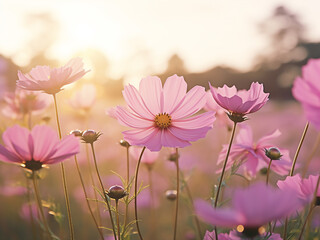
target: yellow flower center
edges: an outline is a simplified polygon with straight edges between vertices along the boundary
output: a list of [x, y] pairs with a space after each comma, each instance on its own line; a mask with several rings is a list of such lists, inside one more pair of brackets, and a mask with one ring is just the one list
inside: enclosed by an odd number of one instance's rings
[[171, 124], [171, 116], [169, 114], [165, 113], [161, 113], [157, 115], [156, 114], [155, 120], [154, 120], [157, 127], [158, 127], [162, 129], [164, 129], [168, 128]]

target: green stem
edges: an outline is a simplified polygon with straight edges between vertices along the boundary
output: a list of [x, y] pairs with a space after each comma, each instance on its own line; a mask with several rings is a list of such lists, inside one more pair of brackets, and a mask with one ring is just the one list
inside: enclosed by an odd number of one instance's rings
[[35, 226], [33, 213], [32, 209], [31, 200], [30, 191], [29, 180], [26, 176], [27, 193], [27, 198], [29, 210], [29, 214], [31, 223], [32, 233], [33, 239], [35, 240], [37, 239]]
[[[218, 187], [217, 192], [215, 199], [214, 205], [215, 209], [217, 207], [218, 203], [219, 196], [222, 184], [223, 178], [227, 164], [228, 159], [230, 152], [232, 144], [235, 135], [235, 131], [237, 123], [238, 122], [234, 122], [234, 126], [233, 127], [231, 136], [227, 152], [225, 160], [223, 166], [222, 172], [220, 178]], [[215, 227], [215, 232], [216, 240], [218, 240], [218, 235], [216, 225]]]
[[[88, 168], [89, 175], [92, 183], [93, 188], [96, 189], [96, 187], [92, 172], [92, 168], [90, 160], [88, 145], [86, 143], [86, 146], [85, 144], [86, 152]], [[95, 190], [94, 192], [94, 196], [96, 200], [96, 204], [98, 219], [98, 224], [101, 225], [101, 219], [100, 210], [97, 194]]]
[[139, 237], [140, 237], [140, 240], [144, 240], [143, 239], [139, 226], [138, 216], [137, 205], [137, 194], [138, 190], [137, 189], [138, 181], [138, 177], [139, 169], [142, 157], [144, 152], [146, 148], [147, 147], [143, 147], [143, 148], [140, 155], [136, 168], [135, 173], [135, 178], [134, 195], [134, 199], [135, 205], [134, 203], [135, 211], [135, 217], [136, 225]]
[[176, 240], [177, 228], [178, 218], [178, 214], [179, 198], [180, 186], [179, 171], [180, 173], [179, 165], [179, 161], [178, 148], [176, 148], [176, 155], [177, 157], [175, 162], [176, 164], [176, 171], [177, 187], [176, 204], [175, 215], [174, 228], [174, 232], [173, 239]]
[[82, 186], [86, 201], [87, 205], [93, 220], [96, 226], [102, 240], [104, 239], [104, 237], [102, 231], [99, 227], [99, 225], [94, 215], [89, 202], [87, 193], [85, 187], [82, 175], [80, 171], [80, 170], [76, 155], [74, 157], [77, 170], [79, 175], [80, 181]]
[[[129, 187], [129, 180], [130, 176], [129, 169], [129, 147], [126, 147], [126, 155], [127, 165], [127, 169], [126, 186], [126, 191], [129, 193], [130, 192]], [[128, 203], [129, 195], [127, 195], [125, 199], [125, 207], [124, 224], [124, 229], [126, 228], [128, 215], [129, 214], [128, 211]]]
[[291, 169], [289, 175], [292, 176], [293, 176], [294, 171], [296, 163], [301, 147], [306, 135], [307, 131], [309, 127], [309, 122], [306, 123], [306, 124], [302, 135], [298, 146], [295, 154], [294, 157]]
[[38, 188], [36, 181], [36, 175], [34, 171], [32, 173], [33, 181], [34, 191], [37, 203], [41, 216], [42, 220], [43, 220], [43, 224], [45, 228], [46, 232], [49, 238], [50, 237], [51, 237], [50, 231], [45, 217], [44, 214], [43, 210], [40, 196]]
[[112, 214], [110, 204], [107, 197], [106, 196], [106, 192], [101, 179], [98, 168], [96, 158], [94, 147], [92, 142], [91, 144], [91, 147], [94, 161], [95, 167], [95, 168], [100, 185], [102, 190], [102, 194], [107, 205], [108, 210], [110, 219], [112, 226], [114, 237], [115, 240], [117, 240], [115, 228]]
[[[72, 219], [71, 210], [68, 192], [67, 185], [66, 175], [65, 172], [64, 163], [62, 162], [60, 163], [62, 176], [64, 193], [65, 197], [66, 205], [67, 209], [68, 219], [70, 231], [70, 239], [73, 240], [74, 240], [74, 231]], [[60, 124], [58, 110], [56, 96], [57, 95], [53, 94], [56, 117], [56, 119], [58, 130], [60, 140], [62, 137]]]
[[120, 229], [119, 216], [119, 212], [118, 205], [119, 203], [117, 202], [119, 202], [117, 198], [116, 200], [116, 216], [117, 228], [118, 236], [118, 240], [121, 240]]
[[272, 162], [272, 159], [270, 159], [270, 161], [268, 165], [267, 172], [266, 181], [266, 185], [268, 185], [269, 179], [270, 170]]

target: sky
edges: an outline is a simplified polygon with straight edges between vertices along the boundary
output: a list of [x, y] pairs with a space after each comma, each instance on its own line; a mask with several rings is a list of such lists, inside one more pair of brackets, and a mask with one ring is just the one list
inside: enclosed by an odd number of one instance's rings
[[[27, 65], [32, 53], [28, 45], [37, 30], [37, 25], [26, 22], [26, 15], [31, 14], [50, 14], [59, 24], [59, 30], [55, 36], [48, 35], [57, 39], [47, 52], [48, 57], [58, 59], [65, 63], [78, 52], [84, 49], [97, 49], [106, 55], [110, 64], [109, 74], [115, 78], [124, 77], [129, 81], [136, 81], [145, 75], [165, 71], [168, 58], [176, 52], [184, 61], [187, 69], [191, 72], [199, 72], [207, 70], [216, 65], [229, 65], [244, 71], [251, 68], [256, 55], [265, 51], [268, 44], [267, 38], [258, 31], [257, 25], [269, 17], [277, 6], [284, 5], [292, 12], [298, 15], [301, 22], [307, 26], [306, 37], [311, 41], [320, 41], [320, 29], [318, 25], [320, 18], [318, 12], [320, 5], [318, 0], [301, 1], [295, 0], [184, 0], [68, 0], [14, 0], [6, 1], [2, 0], [0, 4], [0, 54], [10, 57], [19, 65]], [[55, 34], [54, 28], [50, 34]]]

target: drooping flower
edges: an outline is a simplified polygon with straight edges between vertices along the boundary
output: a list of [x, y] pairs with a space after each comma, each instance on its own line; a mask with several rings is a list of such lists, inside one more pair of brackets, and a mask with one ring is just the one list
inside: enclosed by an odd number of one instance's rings
[[286, 217], [296, 210], [300, 203], [294, 191], [288, 190], [284, 191], [268, 186], [264, 183], [259, 182], [245, 189], [240, 189], [236, 190], [232, 198], [231, 207], [225, 208], [218, 208], [214, 209], [210, 204], [203, 200], [195, 200], [195, 210], [197, 215], [204, 221], [213, 225], [224, 227], [235, 227], [241, 225], [243, 228], [243, 235], [253, 237], [259, 234], [259, 228], [264, 225], [273, 220], [285, 218]]
[[2, 138], [5, 146], [0, 145], [0, 160], [2, 161], [19, 164], [23, 167], [32, 171], [40, 170], [44, 165], [57, 163], [67, 159], [79, 152], [79, 142], [74, 135], [69, 135], [60, 140], [54, 130], [47, 126], [40, 126], [38, 125], [33, 128], [31, 132], [27, 129], [16, 125], [9, 128], [3, 133]]
[[6, 106], [4, 107], [2, 111], [5, 116], [15, 119], [21, 118], [27, 114], [34, 113], [36, 114], [39, 113], [49, 106], [50, 102], [47, 95], [46, 94], [37, 92], [29, 91], [17, 88], [14, 93], [6, 93], [4, 96], [4, 101], [6, 102]]
[[43, 91], [49, 94], [55, 94], [61, 91], [62, 87], [75, 81], [83, 77], [88, 71], [83, 70], [83, 63], [81, 58], [74, 58], [69, 61], [66, 65], [58, 68], [51, 68], [48, 66], [37, 66], [28, 73], [24, 74], [18, 71], [18, 76], [19, 80], [17, 82], [17, 86], [23, 89], [34, 91]]
[[76, 92], [69, 102], [70, 102], [70, 104], [74, 109], [79, 110], [85, 113], [87, 113], [93, 105], [96, 99], [96, 87], [92, 84], [84, 84], [80, 90]]
[[[280, 189], [285, 191], [289, 189], [296, 192], [297, 197], [301, 200], [303, 206], [309, 203], [313, 200], [313, 198], [318, 178], [318, 176], [316, 175], [311, 175], [307, 178], [302, 178], [298, 173], [297, 175], [291, 176], [287, 176], [285, 180], [280, 180], [276, 183]], [[320, 198], [320, 186], [317, 191], [317, 195], [316, 196]]]
[[241, 122], [247, 119], [245, 116], [247, 114], [253, 113], [259, 110], [268, 100], [269, 93], [263, 93], [263, 85], [256, 82], [251, 84], [251, 85], [249, 90], [239, 90], [238, 92], [235, 86], [229, 87], [225, 85], [221, 88], [215, 88], [210, 85], [210, 90], [215, 101], [223, 108], [228, 111], [228, 115], [231, 120], [235, 122]]
[[320, 89], [319, 85], [320, 69], [320, 59], [310, 59], [306, 65], [302, 67], [302, 77], [297, 77], [294, 82], [292, 90], [293, 96], [301, 103], [305, 113], [307, 120], [311, 122], [320, 131], [320, 120], [319, 116], [320, 112]]
[[133, 130], [123, 131], [124, 139], [132, 145], [145, 146], [152, 151], [158, 151], [163, 147], [184, 147], [190, 145], [190, 141], [195, 141], [205, 136], [215, 119], [213, 111], [194, 116], [204, 105], [206, 101], [206, 95], [204, 87], [196, 86], [187, 93], [187, 85], [183, 77], [178, 77], [176, 74], [167, 79], [163, 87], [160, 78], [153, 76], [142, 79], [138, 90], [132, 85], [126, 86], [123, 92], [123, 95], [128, 105], [128, 108], [118, 106], [110, 112], [123, 125], [133, 128]]
[[[242, 125], [240, 130], [236, 138], [236, 143], [232, 145], [230, 153], [228, 162], [227, 169], [231, 168], [232, 164], [236, 161], [243, 162], [239, 169], [241, 171], [249, 178], [255, 177], [257, 172], [261, 169], [268, 166], [270, 160], [265, 154], [265, 150], [273, 146], [267, 142], [281, 135], [281, 133], [278, 129], [271, 134], [263, 137], [254, 144], [252, 130], [249, 125]], [[285, 149], [280, 149], [282, 156], [280, 160], [272, 161], [271, 165], [271, 169], [278, 174], [283, 175], [287, 174], [290, 169], [292, 162], [289, 155], [289, 151]], [[219, 155], [217, 163], [218, 164], [222, 163], [225, 157], [227, 150], [228, 146], [224, 145], [222, 150]]]

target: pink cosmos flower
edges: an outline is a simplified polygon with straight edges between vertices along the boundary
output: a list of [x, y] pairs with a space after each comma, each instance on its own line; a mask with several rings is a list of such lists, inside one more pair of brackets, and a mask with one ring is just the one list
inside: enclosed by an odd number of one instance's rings
[[88, 112], [93, 105], [96, 99], [96, 87], [92, 84], [84, 84], [80, 90], [76, 92], [70, 101], [70, 104], [74, 109], [81, 110], [84, 112]]
[[78, 153], [80, 147], [79, 142], [74, 135], [69, 135], [60, 140], [54, 131], [49, 126], [35, 126], [31, 132], [27, 129], [16, 125], [9, 128], [3, 133], [2, 137], [5, 147], [0, 144], [0, 160], [3, 161], [19, 164], [25, 168], [34, 171], [39, 170], [46, 164], [52, 164], [60, 162]]
[[246, 230], [255, 231], [260, 227], [273, 220], [280, 219], [289, 216], [296, 208], [300, 203], [294, 191], [288, 190], [284, 191], [268, 186], [264, 183], [261, 182], [250, 186], [246, 189], [239, 189], [235, 191], [232, 200], [231, 207], [227, 208], [218, 208], [214, 209], [210, 204], [202, 200], [195, 200], [195, 210], [197, 215], [204, 221], [213, 225], [224, 227], [234, 227], [240, 225], [244, 225], [244, 234]]
[[[260, 235], [253, 238], [250, 237], [250, 238], [245, 237], [242, 233], [238, 232], [235, 229], [228, 234], [229, 233], [219, 233], [218, 235], [218, 239], [221, 240], [261, 240], [265, 239], [266, 235], [270, 233], [267, 232], [265, 233]], [[215, 237], [215, 231], [210, 232], [208, 231], [207, 230], [203, 240], [216, 240]], [[282, 240], [280, 234], [273, 233], [266, 239], [273, 240]]]
[[204, 137], [212, 125], [215, 119], [213, 111], [194, 116], [204, 105], [206, 101], [206, 95], [204, 87], [196, 86], [187, 93], [187, 85], [183, 77], [178, 77], [176, 74], [167, 79], [163, 87], [161, 81], [158, 77], [153, 76], [142, 79], [138, 90], [131, 85], [124, 87], [123, 95], [128, 105], [128, 108], [118, 106], [110, 113], [123, 125], [133, 128], [134, 129], [123, 132], [124, 139], [132, 145], [145, 146], [152, 151], [158, 151], [163, 147], [184, 147], [190, 145], [190, 141], [195, 141]]
[[[236, 143], [232, 145], [230, 153], [228, 162], [227, 169], [231, 168], [231, 167], [235, 161], [243, 162], [239, 170], [244, 172], [245, 175], [249, 178], [255, 177], [257, 172], [261, 169], [268, 166], [270, 160], [265, 154], [265, 150], [274, 146], [268, 143], [271, 140], [281, 135], [281, 133], [278, 129], [271, 134], [263, 137], [254, 144], [252, 130], [249, 125], [242, 125], [240, 130], [236, 138]], [[271, 165], [271, 169], [275, 172], [281, 175], [287, 174], [290, 169], [292, 162], [289, 155], [289, 151], [285, 149], [280, 149], [281, 154], [283, 155], [280, 160], [276, 160], [272, 161]], [[224, 145], [222, 150], [219, 155], [217, 163], [218, 165], [224, 161], [228, 146], [229, 145]], [[220, 169], [218, 172], [222, 171]]]
[[69, 61], [65, 66], [58, 68], [51, 68], [48, 66], [38, 66], [34, 68], [27, 74], [23, 74], [18, 70], [18, 75], [19, 79], [17, 82], [17, 86], [23, 89], [35, 91], [43, 91], [49, 94], [55, 94], [61, 91], [63, 86], [71, 83], [79, 79], [83, 76], [88, 72], [83, 69], [83, 63], [81, 58], [74, 58]]
[[[314, 194], [318, 178], [318, 176], [311, 175], [306, 179], [302, 179], [300, 175], [298, 173], [297, 175], [291, 176], [287, 176], [285, 180], [281, 181], [280, 179], [277, 183], [277, 184], [280, 189], [284, 191], [288, 190], [288, 189], [296, 192], [297, 197], [302, 201], [302, 205], [304, 205], [310, 203], [313, 199]], [[319, 186], [317, 193], [317, 197], [320, 197], [320, 188]]]
[[11, 118], [18, 119], [16, 118], [21, 118], [25, 115], [31, 113], [35, 113], [35, 114], [39, 113], [49, 106], [50, 102], [48, 98], [48, 95], [42, 93], [24, 90], [17, 88], [14, 93], [6, 93], [4, 96], [4, 101], [5, 101], [7, 105], [2, 109], [3, 114]]
[[302, 105], [307, 119], [313, 124], [314, 124], [317, 129], [320, 130], [320, 120], [319, 116], [320, 110], [320, 87], [319, 83], [320, 71], [320, 59], [310, 59], [306, 65], [302, 67], [302, 77], [297, 77], [293, 85], [292, 91], [293, 95]]
[[216, 89], [209, 84], [212, 95], [215, 100], [221, 107], [225, 109], [229, 112], [229, 116], [232, 121], [240, 122], [246, 120], [245, 115], [251, 113], [258, 111], [268, 100], [269, 93], [263, 93], [263, 85], [256, 82], [253, 82], [249, 90], [243, 90], [237, 91], [236, 86], [229, 87], [225, 85], [221, 88]]
[[[218, 121], [220, 126], [224, 126], [228, 128], [228, 129], [232, 129], [232, 123], [225, 111], [226, 110], [219, 105], [217, 103], [214, 99], [212, 94], [211, 93], [210, 89], [206, 94], [206, 104], [203, 108], [207, 111], [215, 111], [216, 113], [216, 115], [215, 115]], [[216, 89], [215, 87], [214, 89]]]

